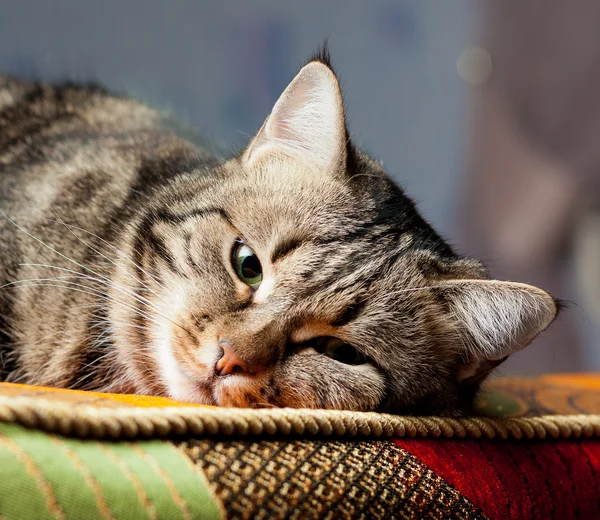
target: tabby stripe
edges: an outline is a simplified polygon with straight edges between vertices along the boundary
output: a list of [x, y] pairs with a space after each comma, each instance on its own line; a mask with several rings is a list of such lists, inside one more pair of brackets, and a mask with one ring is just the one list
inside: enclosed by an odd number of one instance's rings
[[189, 233], [185, 233], [184, 238], [184, 245], [186, 260], [187, 264], [195, 271], [199, 271], [200, 267], [194, 260], [192, 257], [191, 249], [191, 245], [192, 235]]
[[233, 228], [232, 220], [226, 211], [221, 208], [212, 207], [210, 208], [200, 209], [194, 210], [184, 214], [174, 214], [164, 210], [159, 211], [156, 215], [157, 218], [163, 222], [171, 224], [182, 224], [191, 219], [196, 218], [200, 218], [210, 214], [216, 214], [228, 222]]
[[[149, 344], [147, 332], [148, 323], [144, 315], [149, 311], [140, 296], [140, 289], [150, 282], [144, 271], [143, 261], [146, 248], [142, 233], [147, 223], [143, 220], [137, 230], [132, 250], [132, 265], [141, 267], [139, 269], [136, 267], [133, 275], [137, 283], [133, 290], [136, 296], [132, 302], [135, 310], [131, 312], [131, 319], [135, 326], [135, 332], [138, 338], [140, 348], [136, 353], [141, 356], [143, 351]], [[145, 367], [144, 363], [137, 364]], [[149, 380], [152, 380], [152, 373]], [[152, 276], [156, 279], [156, 275]]]
[[376, 281], [381, 278], [382, 273], [389, 271], [396, 263], [399, 259], [407, 253], [407, 249], [403, 248], [402, 249], [393, 251], [391, 255], [376, 266], [368, 273], [364, 273], [363, 276], [357, 276], [356, 273], [360, 266], [364, 264], [367, 259], [361, 257], [357, 257], [342, 266], [334, 273], [325, 279], [320, 281], [321, 287], [328, 287], [335, 286], [337, 293], [360, 285], [367, 290]]
[[[88, 322], [84, 339], [80, 343], [80, 349], [78, 355], [78, 362], [69, 382], [68, 388], [92, 390], [96, 388], [99, 380], [100, 366], [98, 362], [108, 351], [114, 347], [112, 341], [108, 336], [109, 327], [107, 323], [108, 315], [106, 305], [102, 305], [97, 311], [91, 313]], [[94, 340], [94, 334], [103, 335], [101, 343]], [[103, 299], [100, 295], [98, 299]], [[97, 322], [101, 322], [100, 327]]]
[[271, 263], [275, 263], [291, 253], [303, 244], [303, 242], [300, 238], [296, 237], [290, 237], [280, 242], [274, 249], [271, 255]]
[[[7, 327], [4, 322], [4, 317], [0, 314], [0, 381], [4, 381], [8, 376], [12, 372], [17, 369], [16, 357], [15, 355], [11, 355], [13, 351], [11, 347], [10, 339], [7, 331]], [[8, 323], [8, 318], [6, 315], [6, 320]]]
[[9, 148], [44, 131], [58, 121], [63, 119], [76, 117], [77, 113], [65, 103], [66, 89], [58, 89], [54, 90], [44, 86], [38, 85], [15, 104], [11, 105], [0, 112], [0, 135], [0, 149], [4, 152]]
[[[367, 237], [372, 241], [383, 238], [388, 238], [392, 236], [396, 236], [396, 241], [400, 241], [403, 235], [409, 231], [405, 226], [399, 227], [390, 226], [389, 223], [384, 223], [380, 221], [372, 221], [361, 224], [359, 227], [342, 235], [336, 235], [319, 239], [317, 243], [324, 245], [341, 244], [354, 242], [355, 240]], [[376, 229], [379, 225], [380, 229]]]
[[366, 301], [360, 300], [352, 304], [347, 307], [331, 324], [332, 326], [337, 327], [341, 327], [347, 325], [358, 317], [366, 306]]
[[147, 240], [153, 250], [168, 266], [171, 271], [182, 276], [184, 275], [178, 268], [175, 263], [174, 258], [168, 250], [163, 240], [151, 231], [147, 237]]
[[[227, 212], [221, 208], [211, 208], [199, 209], [183, 214], [175, 214], [165, 210], [158, 211], [154, 216], [156, 220], [172, 225], [177, 225], [179, 226], [192, 219], [199, 218], [209, 215], [216, 215], [228, 222], [228, 224], [234, 227]], [[185, 275], [179, 270], [175, 264], [175, 260], [165, 246], [164, 241], [152, 233], [150, 228], [147, 238], [153, 249], [168, 265], [172, 271], [183, 276]], [[200, 268], [194, 261], [191, 255], [190, 241], [192, 237], [188, 232], [184, 236], [186, 259], [187, 264], [194, 269]]]
[[152, 229], [154, 217], [153, 215], [147, 215], [138, 226], [136, 232], [136, 237], [133, 249], [134, 260], [136, 264], [141, 266], [141, 259], [146, 249], [145, 245], [148, 244], [155, 253], [167, 264], [171, 271], [177, 274], [182, 275], [176, 265], [172, 256], [166, 247], [163, 240], [154, 233]]

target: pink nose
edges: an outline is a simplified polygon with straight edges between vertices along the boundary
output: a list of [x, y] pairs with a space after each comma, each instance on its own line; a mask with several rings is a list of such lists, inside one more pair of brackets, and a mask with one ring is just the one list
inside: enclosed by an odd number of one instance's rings
[[238, 373], [248, 373], [248, 365], [230, 346], [222, 345], [223, 355], [217, 362], [215, 368], [217, 375], [228, 375]]

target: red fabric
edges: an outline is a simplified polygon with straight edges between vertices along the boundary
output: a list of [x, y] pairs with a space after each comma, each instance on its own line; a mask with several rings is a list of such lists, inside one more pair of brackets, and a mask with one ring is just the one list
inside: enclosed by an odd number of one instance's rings
[[395, 442], [411, 453], [442, 477], [491, 518], [502, 519], [567, 519], [571, 518], [590, 519], [600, 519], [600, 441], [594, 440], [520, 441], [492, 441], [413, 439], [400, 439]]

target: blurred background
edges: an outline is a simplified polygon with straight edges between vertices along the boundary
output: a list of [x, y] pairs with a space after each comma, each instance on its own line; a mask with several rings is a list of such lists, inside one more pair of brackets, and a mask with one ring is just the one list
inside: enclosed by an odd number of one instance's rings
[[534, 373], [600, 369], [600, 102], [600, 3], [593, 0], [548, 1], [538, 0], [374, 0], [234, 1], [78, 0], [0, 1], [0, 71], [24, 78], [95, 80], [174, 112], [200, 131], [215, 150], [236, 151], [259, 128], [275, 100], [309, 55], [328, 37], [334, 64], [343, 84], [351, 131], [357, 144], [383, 161], [390, 174], [416, 199], [423, 214], [460, 252], [482, 257], [495, 277], [533, 283], [572, 303], [548, 332], [502, 366], [504, 373]]

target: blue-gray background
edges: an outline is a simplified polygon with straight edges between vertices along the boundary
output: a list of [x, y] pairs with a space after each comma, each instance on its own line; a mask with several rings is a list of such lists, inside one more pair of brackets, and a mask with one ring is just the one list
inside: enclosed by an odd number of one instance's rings
[[359, 143], [383, 161], [391, 173], [397, 177], [420, 202], [424, 212], [449, 237], [454, 236], [455, 194], [460, 187], [461, 144], [465, 92], [456, 71], [456, 60], [467, 39], [468, 14], [460, 2], [336, 1], [279, 2], [275, 1], [170, 2], [151, 0], [89, 2], [78, 0], [39, 1], [21, 0], [0, 7], [0, 71], [49, 79], [97, 79], [112, 88], [136, 93], [151, 102], [171, 108], [199, 129], [205, 137], [231, 149], [242, 145], [261, 125], [275, 100], [303, 63], [327, 37], [335, 65], [342, 80], [351, 129]]

